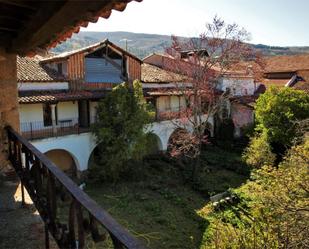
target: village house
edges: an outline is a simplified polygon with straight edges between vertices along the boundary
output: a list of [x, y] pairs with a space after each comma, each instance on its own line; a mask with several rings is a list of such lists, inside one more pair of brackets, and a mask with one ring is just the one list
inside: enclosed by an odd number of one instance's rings
[[95, 121], [97, 103], [103, 97], [107, 90], [125, 81], [130, 82], [141, 77], [141, 61], [136, 57], [128, 53], [110, 42], [106, 40], [85, 48], [48, 57], [37, 56], [33, 58], [17, 57], [17, 73], [18, 79], [20, 130], [23, 136], [30, 140], [57, 165], [65, 171], [75, 171], [80, 172], [87, 169], [89, 156], [95, 145], [95, 139], [90, 132], [90, 124]]
[[[183, 80], [183, 76], [175, 74], [171, 76], [169, 72], [152, 65], [143, 62], [138, 58], [107, 40], [81, 49], [45, 57], [37, 56], [33, 58], [17, 57], [17, 72], [18, 80], [20, 128], [21, 134], [25, 137], [60, 168], [67, 173], [80, 176], [88, 169], [89, 160], [97, 145], [95, 137], [90, 131], [90, 125], [96, 121], [96, 107], [100, 99], [115, 86], [123, 82], [131, 83], [135, 80], [141, 80], [146, 99], [152, 102], [156, 113], [154, 122], [144, 129], [156, 136], [157, 142], [157, 148], [160, 152], [166, 150], [171, 136], [177, 127], [162, 115], [168, 112], [178, 112], [187, 105], [182, 95], [176, 92], [167, 94], [166, 88], [175, 88], [175, 80], [179, 82]], [[213, 127], [213, 119], [209, 118], [210, 127]], [[210, 134], [213, 135], [213, 129]]]
[[[226, 72], [219, 77], [217, 85], [218, 95], [228, 91], [230, 95], [218, 115], [221, 119], [232, 118], [235, 127], [234, 132], [235, 139], [243, 136], [243, 129], [253, 124], [254, 122], [254, 103], [257, 98], [257, 92], [259, 84], [247, 70], [243, 71], [232, 71]], [[158, 92], [158, 88], [153, 90], [148, 93], [155, 101], [159, 114], [170, 110], [174, 112], [175, 106], [183, 107], [185, 104], [184, 97], [175, 95], [175, 91], [171, 90], [167, 91], [166, 89], [175, 87], [174, 84], [189, 84], [183, 76], [175, 73], [173, 69], [173, 59], [170, 55], [158, 54], [154, 53], [144, 58], [143, 65], [145, 72], [149, 72], [149, 77], [145, 77], [144, 81], [150, 83], [159, 85], [163, 88]], [[185, 60], [195, 51], [185, 51], [181, 53], [181, 58]], [[218, 125], [213, 118], [213, 123], [210, 135], [215, 137], [215, 130]], [[206, 49], [198, 52], [203, 56], [208, 56]], [[152, 85], [144, 84], [151, 88]], [[179, 103], [178, 105], [174, 103]]]
[[280, 87], [292, 87], [299, 90], [309, 91], [309, 54], [301, 54], [299, 55], [281, 56], [277, 56], [269, 57], [265, 58], [265, 62], [264, 77], [261, 83], [262, 83], [264, 87], [264, 92], [266, 88], [271, 86]]

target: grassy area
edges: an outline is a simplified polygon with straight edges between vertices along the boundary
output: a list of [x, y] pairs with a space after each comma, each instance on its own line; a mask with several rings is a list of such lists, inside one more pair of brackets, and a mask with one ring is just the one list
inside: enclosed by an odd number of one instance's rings
[[[206, 221], [197, 214], [197, 211], [203, 208], [208, 202], [208, 195], [224, 191], [231, 187], [235, 187], [241, 185], [248, 177], [231, 170], [235, 166], [240, 163], [238, 154], [223, 152], [216, 148], [212, 148], [203, 154], [203, 171], [201, 174], [201, 180], [198, 187], [194, 188], [183, 180], [183, 173], [176, 167], [166, 162], [159, 160], [153, 160], [144, 167], [142, 180], [136, 181], [122, 181], [116, 184], [104, 183], [89, 183], [85, 189], [88, 194], [93, 198], [119, 222], [138, 238], [145, 242], [148, 247], [156, 249], [159, 248], [199, 248], [203, 234], [208, 225]], [[227, 164], [235, 164], [232, 166]]]

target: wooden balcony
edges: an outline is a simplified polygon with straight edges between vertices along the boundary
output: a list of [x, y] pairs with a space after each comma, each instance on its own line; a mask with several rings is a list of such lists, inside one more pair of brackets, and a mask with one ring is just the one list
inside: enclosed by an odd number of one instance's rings
[[[22, 122], [20, 125], [21, 133], [23, 137], [29, 140], [43, 139], [46, 138], [57, 137], [83, 133], [90, 132], [90, 124], [86, 127], [80, 125], [78, 118], [68, 118], [64, 120], [59, 120], [55, 126], [53, 127], [52, 125], [48, 126], [44, 125], [44, 121], [40, 121]], [[90, 119], [93, 120], [95, 119]]]
[[45, 246], [49, 249], [49, 233], [52, 235], [59, 248], [70, 248], [74, 249], [95, 248], [94, 243], [105, 243], [102, 248], [119, 248], [138, 249], [145, 248], [143, 244], [134, 237], [120, 225], [103, 209], [84, 192], [64, 173], [44, 155], [13, 129], [8, 128], [8, 143], [9, 159], [21, 181], [22, 204], [25, 202], [24, 189], [25, 187], [41, 217], [45, 224]]

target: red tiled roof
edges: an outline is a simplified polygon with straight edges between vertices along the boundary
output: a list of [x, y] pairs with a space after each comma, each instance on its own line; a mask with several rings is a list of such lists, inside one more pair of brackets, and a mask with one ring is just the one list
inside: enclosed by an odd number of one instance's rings
[[66, 81], [65, 77], [57, 72], [57, 71], [44, 65], [40, 62], [42, 57], [36, 56], [32, 58], [26, 57], [19, 57], [18, 55], [17, 60], [17, 80], [20, 82], [53, 82]]
[[309, 54], [300, 54], [302, 55], [284, 56], [280, 56], [266, 57], [265, 60], [266, 64], [265, 69], [266, 72], [294, 72], [300, 70], [309, 70]]
[[262, 85], [263, 84], [267, 87], [274, 86], [279, 87], [283, 87], [288, 83], [290, 79], [267, 79], [265, 78], [261, 80]]
[[141, 76], [142, 82], [147, 83], [162, 83], [177, 82], [181, 82], [185, 80], [185, 77], [181, 75], [163, 69], [154, 65], [149, 64], [147, 63], [143, 63], [141, 69]]
[[31, 104], [38, 103], [53, 102], [68, 101], [72, 100], [89, 99], [99, 99], [105, 96], [105, 92], [101, 91], [97, 91], [93, 92], [89, 91], [78, 91], [74, 92], [48, 92], [50, 93], [44, 92], [40, 93], [34, 92], [23, 93], [25, 94], [18, 97], [19, 104]]

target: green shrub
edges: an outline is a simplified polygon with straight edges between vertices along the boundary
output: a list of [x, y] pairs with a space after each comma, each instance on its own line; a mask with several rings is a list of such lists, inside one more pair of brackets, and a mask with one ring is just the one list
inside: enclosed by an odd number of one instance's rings
[[269, 144], [265, 135], [259, 135], [261, 136], [256, 136], [252, 138], [251, 139], [249, 145], [245, 150], [242, 157], [246, 164], [254, 168], [260, 168], [265, 165], [271, 166], [274, 164], [276, 157], [274, 153], [272, 153], [271, 147]]
[[[97, 164], [94, 169], [89, 171], [94, 175], [93, 177], [104, 181], [108, 180], [112, 181], [116, 181], [124, 174], [130, 170], [130, 167], [135, 167], [135, 162], [140, 162], [148, 152], [148, 137], [144, 130], [145, 125], [149, 124], [150, 118], [148, 111], [148, 106], [144, 100], [141, 83], [136, 80], [133, 84], [133, 89], [124, 83], [116, 87], [101, 100], [97, 108], [97, 122], [92, 126], [92, 130], [95, 134], [98, 145]], [[130, 161], [134, 163], [127, 163]]]
[[207, 205], [199, 212], [201, 216], [207, 219], [210, 223], [205, 232], [200, 249], [209, 248], [231, 249], [236, 248], [248, 249], [271, 248], [296, 248], [303, 249], [308, 248], [309, 242], [308, 236], [309, 228], [308, 210], [309, 202], [308, 196], [309, 182], [308, 166], [309, 164], [309, 140], [307, 139], [305, 143], [291, 148], [283, 162], [276, 168], [266, 166], [256, 171], [252, 180], [239, 188], [234, 190], [233, 193], [237, 198], [238, 202], [228, 201], [223, 207], [218, 210], [214, 204]]
[[309, 118], [309, 95], [303, 91], [297, 90], [288, 87], [283, 89], [274, 88], [270, 88], [258, 98], [255, 109], [257, 125], [257, 130], [267, 135], [267, 137], [270, 143], [279, 143], [285, 146], [289, 146], [290, 147], [297, 134], [297, 128], [296, 123], [299, 121], [304, 120]]

